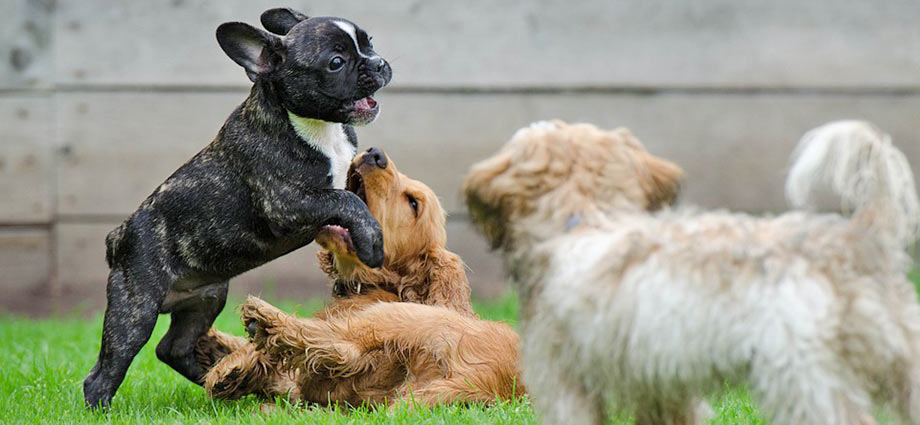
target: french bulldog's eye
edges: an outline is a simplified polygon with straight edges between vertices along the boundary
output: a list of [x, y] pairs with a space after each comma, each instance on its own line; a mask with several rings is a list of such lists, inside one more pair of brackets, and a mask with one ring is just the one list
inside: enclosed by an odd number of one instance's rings
[[338, 56], [334, 56], [330, 61], [328, 65], [329, 70], [332, 71], [337, 71], [341, 69], [345, 64], [345, 60], [342, 57]]

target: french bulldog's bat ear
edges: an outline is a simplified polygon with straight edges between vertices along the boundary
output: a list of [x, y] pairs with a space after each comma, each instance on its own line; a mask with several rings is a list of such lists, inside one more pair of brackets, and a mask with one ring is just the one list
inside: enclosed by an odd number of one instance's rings
[[229, 22], [220, 25], [217, 29], [216, 34], [218, 42], [226, 54], [235, 62], [244, 68], [250, 80], [254, 82], [258, 76], [267, 74], [274, 70], [281, 62], [283, 58], [283, 47], [279, 37], [241, 22]]
[[274, 8], [264, 11], [260, 18], [262, 25], [269, 31], [278, 35], [285, 35], [298, 23], [309, 18], [302, 13], [289, 8]]

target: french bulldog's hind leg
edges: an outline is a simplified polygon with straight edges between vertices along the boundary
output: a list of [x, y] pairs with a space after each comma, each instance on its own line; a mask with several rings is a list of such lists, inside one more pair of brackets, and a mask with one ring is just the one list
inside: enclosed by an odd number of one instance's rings
[[201, 367], [196, 359], [196, 347], [200, 338], [207, 332], [226, 303], [228, 282], [223, 282], [203, 292], [191, 302], [179, 304], [172, 310], [170, 327], [156, 348], [157, 357], [162, 361], [193, 382], [202, 384], [206, 369]]
[[123, 380], [132, 360], [149, 339], [157, 320], [159, 306], [169, 284], [166, 276], [156, 275], [156, 268], [140, 267], [127, 274], [121, 267], [116, 265], [111, 271], [108, 279], [107, 306], [104, 317], [101, 346], [97, 362], [84, 381], [84, 398], [87, 407], [107, 409], [110, 405], [112, 398]]

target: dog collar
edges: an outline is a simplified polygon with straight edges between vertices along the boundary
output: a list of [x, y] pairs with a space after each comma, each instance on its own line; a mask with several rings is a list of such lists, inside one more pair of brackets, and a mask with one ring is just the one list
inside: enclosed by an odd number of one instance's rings
[[350, 295], [359, 295], [362, 293], [362, 289], [366, 286], [359, 282], [349, 282], [343, 279], [336, 279], [333, 284], [332, 293], [333, 291], [333, 296], [339, 298], [346, 297]]
[[575, 213], [570, 215], [566, 221], [566, 226], [565, 231], [567, 232], [578, 226], [581, 222], [581, 215], [577, 213]]

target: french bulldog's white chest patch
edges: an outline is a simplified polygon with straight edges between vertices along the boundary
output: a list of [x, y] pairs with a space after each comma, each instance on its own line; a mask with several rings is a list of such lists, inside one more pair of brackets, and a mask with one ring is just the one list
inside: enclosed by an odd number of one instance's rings
[[344, 190], [349, 166], [356, 153], [356, 149], [348, 139], [342, 124], [301, 117], [288, 111], [290, 121], [298, 136], [310, 145], [325, 155], [330, 161], [330, 170], [333, 188]]

